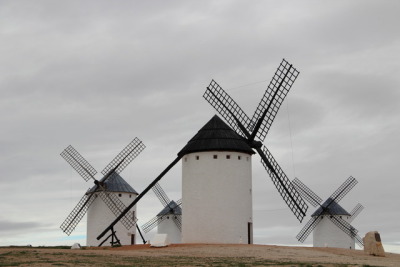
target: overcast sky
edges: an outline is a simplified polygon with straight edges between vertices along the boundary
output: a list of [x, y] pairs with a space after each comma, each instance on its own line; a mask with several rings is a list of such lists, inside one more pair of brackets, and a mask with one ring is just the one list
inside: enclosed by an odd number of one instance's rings
[[[139, 193], [172, 161], [183, 146], [216, 112], [201, 96], [213, 78], [235, 99], [248, 115], [252, 114], [283, 57], [299, 70], [300, 74], [279, 112], [264, 143], [291, 179], [298, 177], [320, 196], [325, 199], [352, 174], [360, 183], [339, 203], [349, 211], [359, 202], [366, 208], [352, 223], [360, 232], [360, 236], [373, 229], [380, 232], [386, 250], [400, 252], [399, 166], [400, 106], [400, 52], [399, 17], [400, 5], [398, 1], [114, 1], [1, 1], [0, 6], [0, 113], [0, 191], [0, 245], [51, 245], [85, 243], [86, 218], [69, 238], [58, 228], [92, 182], [86, 183], [58, 154], [71, 143], [99, 172], [135, 137], [140, 137], [147, 149], [121, 174]], [[260, 162], [259, 155], [253, 155], [254, 243], [299, 245], [295, 237], [302, 227], [281, 198]], [[138, 217], [141, 226], [163, 208], [151, 191], [138, 205]], [[179, 163], [160, 183], [171, 199], [181, 198], [181, 167]], [[313, 244], [311, 235], [304, 244]], [[308, 217], [314, 210], [310, 207]]]

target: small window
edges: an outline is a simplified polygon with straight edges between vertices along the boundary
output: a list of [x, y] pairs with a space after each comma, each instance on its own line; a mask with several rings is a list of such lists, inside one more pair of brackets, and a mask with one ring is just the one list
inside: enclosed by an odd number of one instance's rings
[[249, 161], [249, 157], [246, 157], [246, 160]]
[[226, 155], [226, 159], [230, 159], [230, 155]]
[[184, 161], [187, 162], [187, 158], [185, 156]]
[[217, 155], [213, 155], [213, 158], [216, 159], [219, 157]]
[[197, 160], [199, 160], [199, 156], [197, 154], [196, 159]]
[[241, 156], [238, 156], [238, 160], [241, 160]]
[[119, 197], [122, 197], [122, 194], [118, 194]]
[[131, 198], [131, 196], [133, 195], [129, 194], [129, 198]]

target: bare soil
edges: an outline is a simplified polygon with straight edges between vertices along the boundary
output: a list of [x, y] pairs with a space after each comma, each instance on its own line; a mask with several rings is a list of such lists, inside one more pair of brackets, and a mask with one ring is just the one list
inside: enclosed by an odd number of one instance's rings
[[238, 245], [216, 244], [175, 244], [161, 248], [152, 248], [148, 245], [125, 246], [113, 248], [86, 248], [78, 250], [64, 249], [38, 248], [4, 247], [0, 249], [0, 266], [365, 266], [387, 266], [400, 267], [400, 254], [386, 253], [386, 257], [377, 257], [365, 254], [364, 251], [332, 248], [291, 247], [262, 245]]

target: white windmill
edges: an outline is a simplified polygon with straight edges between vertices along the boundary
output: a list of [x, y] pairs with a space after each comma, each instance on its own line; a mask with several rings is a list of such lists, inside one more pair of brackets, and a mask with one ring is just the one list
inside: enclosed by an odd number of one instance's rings
[[358, 183], [355, 178], [350, 176], [326, 201], [322, 203], [322, 199], [296, 177], [293, 181], [293, 184], [297, 190], [309, 203], [315, 207], [319, 207], [311, 216], [311, 218], [298, 234], [297, 238], [300, 242], [304, 242], [311, 232], [313, 232], [313, 247], [333, 247], [353, 249], [355, 248], [355, 241], [363, 248], [363, 242], [356, 229], [350, 224], [364, 208], [361, 204], [358, 203], [353, 210], [349, 213], [337, 203]]
[[181, 200], [176, 201], [170, 200], [161, 186], [157, 183], [152, 189], [157, 196], [164, 207], [157, 215], [142, 226], [143, 232], [148, 233], [157, 226], [157, 234], [167, 234], [170, 243], [181, 243], [182, 214], [182, 210], [180, 206], [182, 202]]
[[[95, 185], [87, 191], [60, 227], [69, 236], [87, 212], [87, 246], [98, 246], [103, 244], [111, 237], [111, 245], [117, 244], [124, 245], [134, 244], [136, 232], [136, 218], [135, 214], [136, 210], [135, 206], [125, 213], [118, 224], [113, 227], [112, 234], [103, 241], [98, 241], [96, 238], [101, 231], [111, 222], [125, 210], [126, 206], [134, 200], [138, 194], [119, 174], [145, 147], [143, 143], [137, 137], [131, 142], [102, 170], [103, 177], [99, 181], [94, 177], [97, 172], [72, 146], [68, 146], [60, 155], [87, 181], [93, 179]], [[120, 238], [115, 238], [117, 232]]]
[[182, 160], [182, 242], [209, 243], [252, 243], [252, 196], [251, 157], [256, 151], [276, 188], [297, 219], [301, 222], [306, 214], [308, 206], [293, 186], [291, 182], [273, 157], [270, 151], [262, 144], [277, 113], [283, 101], [299, 73], [287, 60], [282, 60], [251, 119], [247, 116], [231, 97], [213, 80], [203, 96], [217, 111], [223, 117], [227, 124], [215, 115], [188, 143], [178, 154], [177, 158], [166, 167], [143, 191], [97, 238], [103, 238], [123, 216], [128, 209], [133, 206], [174, 166]]
[[182, 243], [252, 243], [252, 192], [251, 155], [255, 153], [248, 144], [216, 115], [209, 122], [208, 121], [178, 154], [183, 156], [182, 163]]

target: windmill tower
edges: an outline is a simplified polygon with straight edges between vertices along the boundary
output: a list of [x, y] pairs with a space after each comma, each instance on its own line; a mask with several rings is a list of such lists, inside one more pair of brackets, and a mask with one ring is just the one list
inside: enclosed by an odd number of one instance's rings
[[182, 219], [183, 223], [182, 232], [182, 242], [187, 243], [252, 243], [252, 192], [251, 155], [255, 153], [248, 144], [218, 117], [214, 116], [211, 120], [202, 127], [199, 131], [178, 154], [183, 156], [182, 165], [182, 192], [183, 212]]
[[182, 210], [180, 206], [182, 202], [181, 200], [175, 201], [169, 199], [165, 192], [158, 183], [152, 188], [152, 189], [157, 196], [164, 207], [157, 215], [142, 226], [143, 232], [148, 233], [157, 226], [157, 234], [167, 234], [170, 243], [181, 243], [182, 214]]
[[[72, 146], [69, 146], [60, 154], [82, 177], [86, 181], [93, 179], [95, 185], [87, 191], [60, 227], [69, 236], [87, 212], [87, 246], [98, 246], [103, 244], [107, 239], [101, 242], [96, 239], [97, 235], [117, 216], [119, 216], [129, 203], [133, 201], [138, 194], [119, 174], [146, 147], [137, 137], [131, 142], [102, 170], [103, 177], [99, 181], [94, 177], [97, 172]], [[118, 224], [113, 226], [110, 245], [121, 244], [127, 245], [134, 243], [136, 232], [135, 207], [131, 207], [130, 211], [125, 213]], [[115, 238], [117, 231], [121, 239]]]
[[363, 242], [356, 229], [350, 224], [364, 208], [361, 204], [357, 204], [353, 210], [349, 213], [337, 203], [358, 183], [356, 179], [350, 176], [326, 201], [322, 203], [322, 199], [297, 178], [293, 179], [293, 184], [297, 190], [309, 203], [315, 207], [319, 206], [319, 208], [312, 214], [310, 219], [297, 236], [297, 238], [300, 242], [304, 242], [311, 232], [313, 232], [313, 247], [333, 247], [355, 249], [355, 241], [363, 248]]

